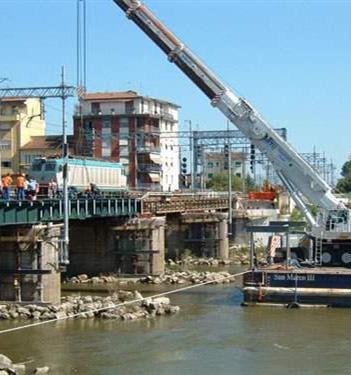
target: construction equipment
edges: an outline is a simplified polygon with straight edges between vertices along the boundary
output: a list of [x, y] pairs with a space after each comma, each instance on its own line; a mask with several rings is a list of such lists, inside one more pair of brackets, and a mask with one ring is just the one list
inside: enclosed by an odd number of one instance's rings
[[[139, 28], [143, 30], [164, 52], [167, 56], [169, 61], [178, 66], [203, 92], [211, 101], [212, 106], [218, 108], [251, 142], [256, 147], [270, 160], [278, 175], [311, 226], [311, 235], [315, 238], [322, 239], [328, 242], [330, 251], [340, 249], [340, 240], [344, 243], [342, 253], [331, 259], [330, 264], [337, 264], [342, 259], [348, 259], [351, 266], [351, 251], [346, 250], [350, 246], [351, 234], [351, 211], [333, 195], [331, 188], [309, 164], [284, 140], [244, 97], [238, 95], [226, 85], [212, 72], [144, 5], [138, 0], [113, 0]], [[316, 220], [307, 205], [306, 200], [322, 209], [320, 214]], [[333, 247], [333, 241], [339, 242], [337, 246]], [[318, 253], [318, 261], [323, 255]]]

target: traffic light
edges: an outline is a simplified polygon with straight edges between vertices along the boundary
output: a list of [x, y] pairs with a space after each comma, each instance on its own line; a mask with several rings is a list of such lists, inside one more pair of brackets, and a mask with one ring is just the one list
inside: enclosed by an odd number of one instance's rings
[[229, 168], [229, 145], [227, 144], [225, 145], [224, 146], [224, 170], [228, 170]]
[[253, 174], [254, 172], [254, 167], [256, 155], [255, 145], [251, 144], [250, 147], [250, 169]]
[[187, 158], [185, 157], [182, 158], [181, 168], [181, 172], [182, 174], [186, 174], [187, 172]]
[[196, 156], [198, 160], [201, 160], [202, 158], [202, 149], [201, 145], [197, 145], [195, 149], [196, 151]]

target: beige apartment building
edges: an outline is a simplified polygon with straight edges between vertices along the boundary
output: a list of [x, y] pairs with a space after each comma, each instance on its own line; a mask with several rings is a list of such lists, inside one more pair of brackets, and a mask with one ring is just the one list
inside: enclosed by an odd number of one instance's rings
[[22, 147], [30, 142], [32, 136], [44, 136], [45, 130], [44, 106], [42, 100], [35, 98], [4, 98], [0, 100], [0, 142], [1, 174], [11, 173], [12, 174], [17, 173], [23, 170], [23, 162], [21, 159], [21, 151]]

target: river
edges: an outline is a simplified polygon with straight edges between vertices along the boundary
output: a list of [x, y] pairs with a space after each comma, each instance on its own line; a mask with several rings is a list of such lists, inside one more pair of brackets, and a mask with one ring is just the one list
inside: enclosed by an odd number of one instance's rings
[[[205, 286], [170, 296], [173, 304], [181, 305], [181, 312], [174, 316], [156, 318], [152, 320], [132, 322], [77, 320], [65, 321], [11, 333], [0, 336], [0, 353], [4, 353], [17, 362], [34, 360], [36, 365], [50, 365], [52, 374], [77, 374], [92, 375], [139, 374], [148, 375], [163, 374], [170, 375], [189, 374], [193, 375], [246, 374], [349, 374], [351, 370], [351, 336], [349, 330], [351, 310], [345, 309], [293, 309], [262, 307], [240, 307], [241, 295], [240, 290], [231, 284], [216, 286]], [[1, 321], [0, 329], [8, 328], [13, 322]]]

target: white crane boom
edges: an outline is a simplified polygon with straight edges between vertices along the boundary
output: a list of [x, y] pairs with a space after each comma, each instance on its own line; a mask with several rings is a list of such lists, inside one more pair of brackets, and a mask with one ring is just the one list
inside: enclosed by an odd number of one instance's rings
[[319, 226], [309, 211], [301, 194], [310, 202], [326, 210], [338, 210], [346, 208], [333, 194], [331, 188], [319, 175], [272, 127], [255, 109], [246, 99], [237, 95], [213, 73], [163, 24], [155, 16], [147, 7], [137, 0], [113, 0], [126, 14], [132, 20], [164, 51], [170, 61], [179, 67], [207, 96], [211, 100], [211, 104], [216, 107], [238, 128], [242, 131], [245, 135], [261, 152], [265, 153], [298, 206], [302, 209], [307, 219], [314, 228]]

